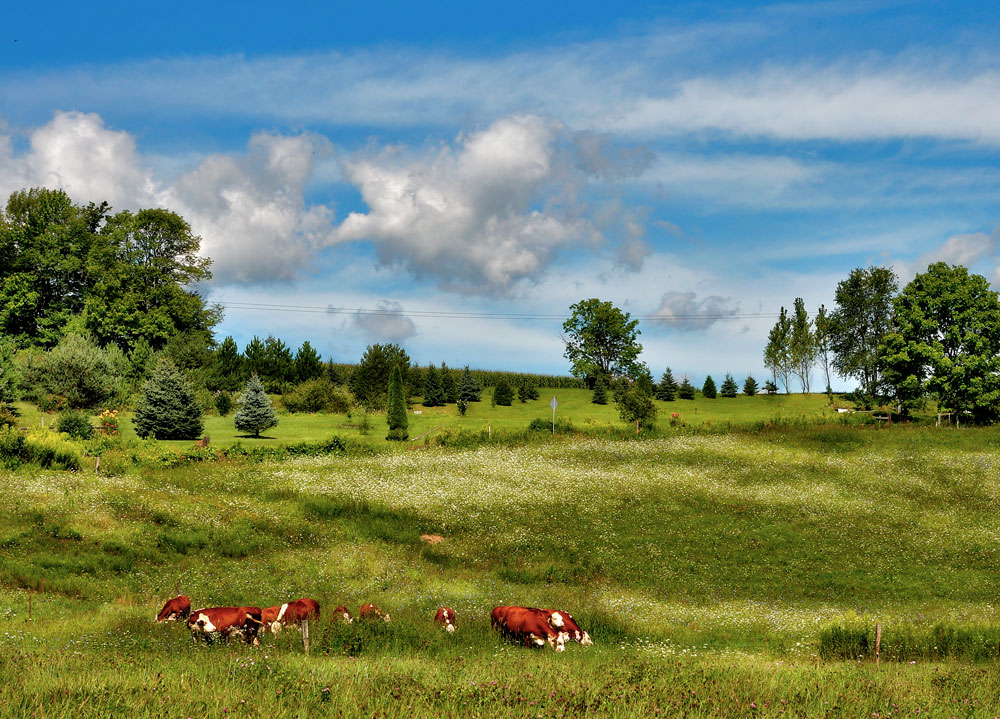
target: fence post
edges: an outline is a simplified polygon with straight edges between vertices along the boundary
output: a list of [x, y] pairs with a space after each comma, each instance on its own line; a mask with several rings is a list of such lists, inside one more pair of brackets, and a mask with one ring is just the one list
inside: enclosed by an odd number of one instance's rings
[[880, 647], [882, 632], [882, 624], [877, 622], [876, 629], [876, 637], [875, 650], [876, 664], [880, 664]]
[[303, 619], [301, 625], [301, 631], [305, 653], [308, 654], [309, 652], [309, 619]]

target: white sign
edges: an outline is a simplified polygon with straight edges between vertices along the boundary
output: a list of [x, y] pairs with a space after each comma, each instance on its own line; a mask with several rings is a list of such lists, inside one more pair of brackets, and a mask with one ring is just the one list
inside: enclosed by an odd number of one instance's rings
[[555, 396], [553, 396], [553, 397], [549, 404], [553, 411], [557, 408], [558, 404], [559, 404]]

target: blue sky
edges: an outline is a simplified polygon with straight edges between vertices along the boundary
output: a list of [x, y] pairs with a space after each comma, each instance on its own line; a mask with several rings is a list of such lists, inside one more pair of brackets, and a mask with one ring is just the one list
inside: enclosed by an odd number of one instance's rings
[[245, 3], [171, 4], [168, 10], [105, 2], [99, 10], [75, 4], [9, 9], [0, 32], [0, 195], [32, 185], [62, 186], [79, 202], [107, 200], [117, 209], [164, 205], [185, 215], [215, 263], [207, 295], [227, 307], [218, 338], [276, 335], [295, 347], [305, 339], [337, 361], [356, 361], [370, 342], [399, 341], [416, 361], [563, 373], [560, 324], [572, 303], [591, 296], [611, 300], [641, 319], [643, 357], [657, 376], [666, 365], [700, 383], [706, 373], [763, 376], [762, 349], [779, 308], [802, 296], [810, 310], [831, 305], [836, 284], [856, 266], [891, 264], [904, 283], [936, 259], [965, 264], [998, 286], [1000, 198], [1000, 13], [993, 4], [876, 2], [656, 4], [510, 3], [479, 8], [465, 3], [388, 3], [323, 7]]

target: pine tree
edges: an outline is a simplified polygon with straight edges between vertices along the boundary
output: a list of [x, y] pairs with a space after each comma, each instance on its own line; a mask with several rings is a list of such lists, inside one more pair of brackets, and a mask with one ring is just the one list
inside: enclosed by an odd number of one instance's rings
[[443, 361], [441, 367], [441, 381], [443, 392], [443, 402], [448, 404], [457, 402], [458, 398], [458, 386], [453, 373]]
[[735, 398], [738, 394], [738, 386], [731, 374], [726, 373], [725, 378], [720, 388], [719, 396], [726, 398]]
[[671, 367], [667, 367], [661, 378], [660, 383], [656, 386], [655, 393], [656, 398], [665, 401], [675, 401], [677, 390], [677, 384], [672, 375]]
[[758, 391], [758, 383], [752, 376], [748, 376], [745, 381], [743, 387], [743, 394], [751, 397], [755, 395]]
[[193, 390], [182, 372], [168, 358], [163, 358], [156, 365], [150, 377], [142, 386], [142, 395], [137, 404], [133, 421], [136, 432], [141, 437], [153, 437], [157, 439], [196, 439], [203, 431], [202, 414]]
[[207, 384], [209, 389], [232, 392], [236, 391], [246, 383], [246, 361], [239, 351], [236, 342], [231, 336], [226, 336], [213, 355], [210, 370], [210, 376]]
[[468, 402], [480, 402], [481, 387], [473, 375], [468, 365], [466, 365], [463, 371], [459, 385], [459, 399]]
[[408, 419], [406, 409], [406, 403], [404, 395], [402, 375], [398, 366], [395, 366], [390, 376], [387, 401], [387, 421], [389, 429], [386, 440], [404, 441], [408, 439]]
[[708, 374], [702, 389], [702, 393], [705, 398], [711, 399], [715, 399], [717, 395], [716, 386], [712, 377]]
[[294, 359], [296, 379], [299, 383], [320, 377], [323, 373], [323, 368], [320, 355], [311, 345], [307, 340], [301, 345], [296, 354]]
[[441, 376], [436, 366], [430, 363], [424, 375], [423, 388], [423, 400], [422, 402], [425, 407], [431, 407], [442, 406], [444, 403], [444, 390], [442, 385]]
[[685, 377], [678, 389], [678, 396], [680, 399], [693, 400], [695, 397], [695, 389], [691, 384], [687, 377]]
[[272, 405], [257, 374], [253, 373], [248, 381], [240, 400], [240, 407], [234, 416], [234, 425], [236, 429], [245, 432], [253, 432], [254, 437], [259, 437], [261, 431], [275, 426], [279, 423]]
[[598, 377], [594, 389], [592, 399], [592, 403], [600, 405], [607, 405], [607, 387], [602, 377]]
[[764, 385], [764, 389], [765, 393], [769, 395], [776, 394], [778, 390], [778, 386], [775, 382], [771, 380], [767, 380]]
[[494, 389], [493, 403], [497, 405], [510, 406], [513, 400], [513, 390], [505, 377], [501, 377]]

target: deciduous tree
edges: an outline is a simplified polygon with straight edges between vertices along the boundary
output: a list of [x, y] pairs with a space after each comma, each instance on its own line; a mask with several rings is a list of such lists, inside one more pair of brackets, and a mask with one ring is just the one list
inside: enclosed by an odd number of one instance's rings
[[635, 375], [640, 368], [638, 357], [643, 347], [638, 342], [638, 320], [632, 320], [627, 312], [623, 312], [611, 303], [593, 298], [571, 305], [572, 316], [563, 324], [565, 356], [571, 362], [571, 373], [575, 376], [595, 380], [599, 376], [610, 378]]

